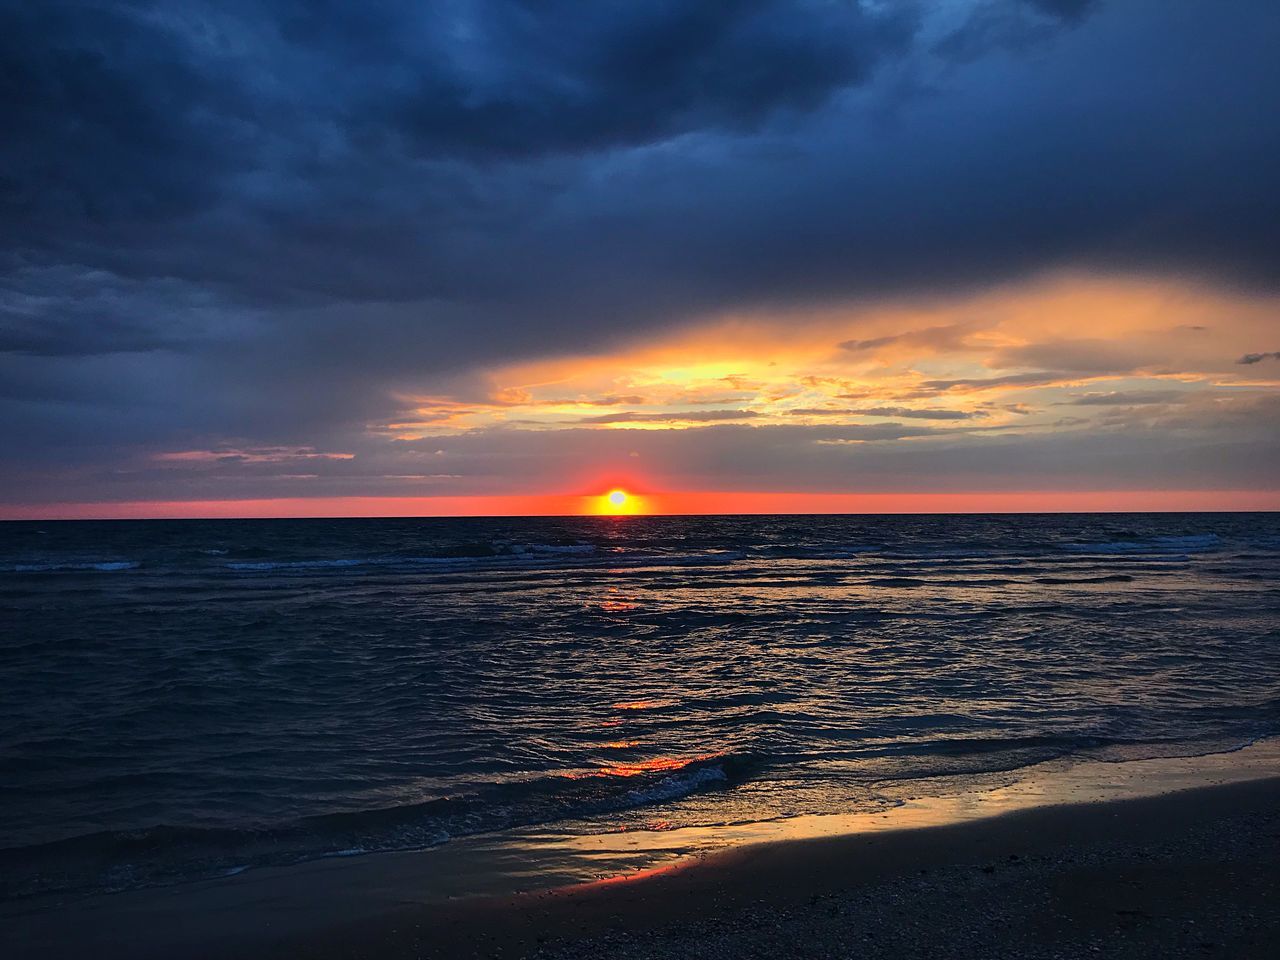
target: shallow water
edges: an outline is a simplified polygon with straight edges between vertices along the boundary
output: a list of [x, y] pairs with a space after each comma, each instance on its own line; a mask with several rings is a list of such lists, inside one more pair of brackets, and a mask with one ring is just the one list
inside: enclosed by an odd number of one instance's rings
[[259, 865], [445, 843], [451, 838], [525, 824], [592, 823], [592, 829], [669, 828], [881, 807], [948, 775], [980, 779], [1054, 757], [1126, 758], [1226, 750], [1280, 730], [1280, 515], [644, 518], [0, 523], [0, 896], [115, 889], [225, 874]]

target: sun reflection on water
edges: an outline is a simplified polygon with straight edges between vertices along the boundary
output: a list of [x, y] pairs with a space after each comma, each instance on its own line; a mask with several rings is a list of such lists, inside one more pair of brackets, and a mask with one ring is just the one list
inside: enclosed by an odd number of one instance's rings
[[617, 702], [611, 705], [612, 709], [623, 711], [636, 711], [671, 706], [675, 705], [676, 701], [660, 699], [638, 699], [631, 701], [623, 701]]
[[693, 765], [720, 758], [723, 754], [708, 753], [699, 755], [682, 757], [672, 756], [660, 756], [631, 762], [610, 764], [589, 770], [566, 771], [560, 775], [569, 779], [584, 779], [608, 777], [630, 778], [650, 774], [683, 770]]

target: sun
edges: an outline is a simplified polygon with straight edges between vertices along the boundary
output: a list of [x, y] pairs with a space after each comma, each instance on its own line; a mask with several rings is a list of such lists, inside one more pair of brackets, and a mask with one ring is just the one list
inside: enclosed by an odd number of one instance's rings
[[621, 488], [612, 488], [598, 498], [594, 512], [607, 515], [626, 515], [641, 512], [641, 498], [635, 496]]

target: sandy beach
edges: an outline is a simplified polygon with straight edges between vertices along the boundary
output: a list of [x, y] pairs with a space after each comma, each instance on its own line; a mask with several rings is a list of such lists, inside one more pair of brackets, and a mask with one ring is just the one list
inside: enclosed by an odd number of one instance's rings
[[462, 957], [880, 957], [1269, 956], [1280, 930], [1280, 772], [1274, 742], [1233, 753], [1194, 758], [1051, 766], [1010, 780], [1009, 784], [913, 801], [874, 816], [799, 818], [798, 822], [748, 825], [665, 840], [660, 830], [646, 837], [554, 838], [532, 831], [414, 854], [359, 857], [249, 873], [219, 881], [123, 893], [64, 903], [21, 901], [4, 909], [8, 957], [290, 957], [361, 958]]

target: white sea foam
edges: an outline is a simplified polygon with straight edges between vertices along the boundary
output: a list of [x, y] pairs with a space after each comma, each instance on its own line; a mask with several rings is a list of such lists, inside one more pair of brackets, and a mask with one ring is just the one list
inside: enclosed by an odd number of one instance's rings
[[685, 796], [712, 783], [727, 781], [728, 777], [721, 766], [713, 766], [700, 768], [687, 773], [672, 775], [647, 788], [630, 791], [626, 796], [629, 801], [638, 805], [672, 800]]

